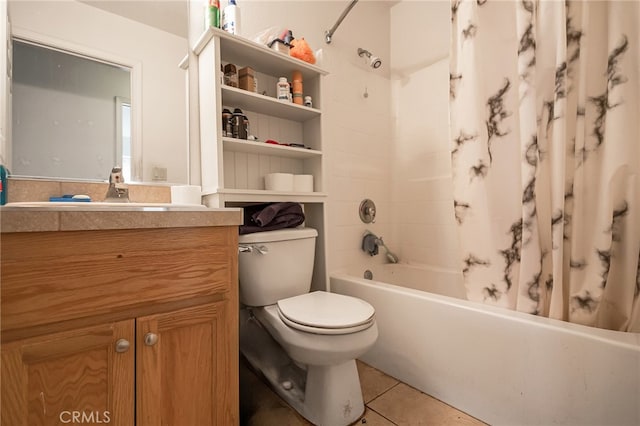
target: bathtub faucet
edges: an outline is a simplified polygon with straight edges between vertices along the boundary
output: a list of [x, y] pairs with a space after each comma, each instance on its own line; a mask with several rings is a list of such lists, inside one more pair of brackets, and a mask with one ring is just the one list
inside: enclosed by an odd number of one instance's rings
[[382, 237], [378, 237], [374, 234], [367, 231], [363, 238], [362, 243], [362, 250], [368, 253], [372, 256], [377, 255], [379, 251], [380, 246], [384, 248], [386, 253], [386, 256], [390, 263], [398, 263], [398, 257], [389, 250], [382, 239]]

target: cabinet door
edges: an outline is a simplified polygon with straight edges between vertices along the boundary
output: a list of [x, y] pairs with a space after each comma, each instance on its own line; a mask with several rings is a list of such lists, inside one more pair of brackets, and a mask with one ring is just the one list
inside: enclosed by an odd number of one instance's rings
[[[3, 344], [2, 349], [1, 424], [16, 426], [54, 425], [69, 423], [108, 423], [114, 425], [133, 425], [134, 399], [134, 375], [135, 361], [133, 344], [135, 321], [131, 320], [106, 324], [41, 336]], [[125, 341], [130, 345], [127, 349]]]
[[237, 310], [229, 306], [229, 302], [219, 302], [138, 318], [136, 327], [137, 357], [136, 384], [136, 412], [137, 424], [141, 426], [180, 425], [209, 425], [230, 426], [238, 424], [238, 352], [237, 331], [238, 325]]

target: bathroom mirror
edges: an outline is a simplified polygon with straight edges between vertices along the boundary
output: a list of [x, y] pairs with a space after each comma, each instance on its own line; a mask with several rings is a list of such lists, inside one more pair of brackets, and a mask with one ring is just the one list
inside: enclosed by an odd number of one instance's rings
[[11, 170], [14, 175], [64, 178], [80, 178], [102, 180], [112, 165], [121, 165], [125, 181], [132, 181], [131, 144], [131, 70], [127, 67], [101, 61], [13, 38], [12, 125], [12, 153]]
[[[12, 140], [3, 156], [11, 160], [9, 165], [12, 175], [56, 179], [91, 180], [106, 180], [112, 167], [118, 165], [131, 170], [128, 181], [149, 182], [188, 183], [187, 98], [186, 72], [178, 66], [188, 52], [187, 31], [187, 0], [170, 0], [159, 2], [124, 0], [117, 1], [69, 0], [26, 1], [9, 0], [8, 8], [13, 54], [10, 61], [13, 66], [10, 121], [12, 125]], [[31, 97], [36, 90], [41, 97], [24, 99], [26, 86]], [[62, 88], [54, 87], [50, 83], [61, 84]]]

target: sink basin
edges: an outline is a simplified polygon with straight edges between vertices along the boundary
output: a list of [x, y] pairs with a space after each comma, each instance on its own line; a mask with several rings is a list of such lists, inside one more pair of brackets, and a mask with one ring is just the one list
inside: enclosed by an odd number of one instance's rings
[[99, 210], [106, 211], [110, 210], [145, 211], [178, 211], [207, 209], [205, 205], [187, 204], [155, 203], [144, 203], [132, 202], [128, 203], [112, 202], [15, 202], [6, 204], [3, 208], [18, 208], [68, 210]]

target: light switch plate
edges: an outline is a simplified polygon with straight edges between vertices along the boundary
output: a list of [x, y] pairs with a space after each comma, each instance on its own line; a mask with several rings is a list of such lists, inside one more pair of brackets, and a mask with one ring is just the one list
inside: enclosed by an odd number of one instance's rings
[[153, 178], [152, 176], [153, 181], [167, 181], [167, 168], [165, 167], [153, 167]]

